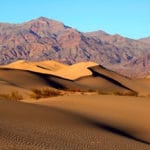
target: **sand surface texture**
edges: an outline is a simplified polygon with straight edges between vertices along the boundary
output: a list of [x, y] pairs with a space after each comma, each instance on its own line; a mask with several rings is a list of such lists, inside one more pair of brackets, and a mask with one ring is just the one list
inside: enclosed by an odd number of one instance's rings
[[6, 150], [15, 149], [30, 150], [35, 149], [44, 150], [55, 149], [53, 150], [66, 149], [81, 149], [79, 150], [87, 149], [92, 150], [90, 149], [126, 150], [136, 149], [137, 150], [150, 150], [150, 145], [144, 142], [149, 142], [150, 129], [149, 114], [149, 103], [146, 99], [122, 98], [106, 96], [82, 96], [67, 96], [47, 99], [31, 102], [36, 104], [31, 104], [9, 101], [5, 100], [0, 100], [0, 148]]
[[[127, 150], [150, 150], [150, 78], [136, 79], [128, 78], [105, 68], [92, 62], [83, 62], [69, 66], [52, 61], [34, 62], [18, 61], [11, 64], [3, 66], [0, 66], [0, 150], [61, 150]], [[61, 92], [61, 96], [35, 99], [34, 89], [43, 91], [46, 87], [48, 90], [54, 92], [54, 90]], [[18, 101], [14, 101], [14, 92], [18, 92], [18, 96], [23, 98]]]

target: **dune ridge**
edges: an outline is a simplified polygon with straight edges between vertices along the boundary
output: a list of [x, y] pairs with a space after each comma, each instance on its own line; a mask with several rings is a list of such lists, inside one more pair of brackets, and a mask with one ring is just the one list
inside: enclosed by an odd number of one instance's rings
[[[104, 67], [93, 62], [82, 62], [69, 66], [53, 61], [29, 62], [22, 60], [6, 65], [2, 66], [0, 66], [0, 70], [1, 74], [0, 77], [0, 81], [6, 82], [12, 86], [13, 83], [15, 85], [13, 86], [18, 86], [22, 88], [28, 89], [26, 85], [33, 87], [31, 88], [38, 87], [47, 87], [49, 86], [53, 88], [60, 89], [64, 89], [80, 91], [84, 90], [85, 91], [93, 91], [91, 90], [99, 91], [103, 93], [114, 94], [112, 93], [128, 94], [133, 95], [146, 96], [150, 95], [149, 87], [150, 89], [150, 87], [148, 78], [138, 79], [132, 79], [121, 75], [115, 72], [105, 68]], [[26, 86], [23, 80], [14, 77], [21, 76], [22, 79], [25, 79]], [[33, 80], [28, 80], [29, 75], [32, 79]], [[13, 75], [11, 75], [7, 73], [11, 73]], [[20, 82], [18, 85], [18, 81]], [[35, 76], [33, 77], [30, 76]]]
[[0, 68], [6, 68], [13, 69], [26, 70], [36, 72], [47, 74], [53, 75], [57, 75], [56, 76], [68, 79], [73, 80], [83, 76], [91, 75], [91, 72], [86, 68], [98, 65], [97, 63], [91, 62], [82, 62], [69, 66], [62, 64], [52, 60], [50, 61], [33, 62], [29, 62], [24, 60], [20, 60], [18, 61], [17, 61], [7, 65], [0, 66]]
[[[8, 65], [1, 66], [0, 69], [0, 148], [8, 150], [13, 149], [33, 150], [36, 149], [46, 150], [53, 149], [90, 149], [109, 149], [128, 150], [132, 149], [141, 150], [149, 150], [150, 136], [150, 124], [149, 117], [150, 113], [149, 109], [150, 105], [149, 99], [150, 91], [150, 80], [145, 78], [141, 79], [132, 79], [121, 75], [93, 62], [83, 62], [69, 66], [52, 61], [34, 62], [29, 62], [21, 60]], [[47, 89], [51, 91], [61, 92], [61, 96], [35, 99], [36, 95], [33, 96], [34, 90], [45, 91], [42, 89]], [[22, 99], [19, 101], [11, 101], [9, 95], [16, 91], [21, 95]]]

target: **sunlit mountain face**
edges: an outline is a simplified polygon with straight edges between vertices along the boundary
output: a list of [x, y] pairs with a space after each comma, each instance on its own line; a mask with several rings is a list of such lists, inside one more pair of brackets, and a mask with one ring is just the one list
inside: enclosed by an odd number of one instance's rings
[[[77, 30], [73, 28], [67, 26], [60, 22], [42, 17], [27, 22], [20, 24], [14, 24], [0, 23], [0, 64], [7, 64], [14, 61], [22, 59], [32, 61], [51, 60], [55, 60], [61, 62], [61, 63], [72, 64], [83, 61], [92, 61], [102, 65], [108, 68], [116, 71], [127, 76], [134, 77], [141, 77], [145, 76], [149, 74], [150, 58], [150, 45], [149, 38], [137, 40], [126, 38], [119, 35], [111, 35], [102, 31], [97, 31], [88, 33], [84, 33]], [[136, 69], [132, 68], [136, 67]]]

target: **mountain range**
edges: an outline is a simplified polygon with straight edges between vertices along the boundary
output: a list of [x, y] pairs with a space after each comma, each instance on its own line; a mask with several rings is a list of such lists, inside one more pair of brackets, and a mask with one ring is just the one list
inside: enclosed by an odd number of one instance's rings
[[7, 64], [13, 62], [17, 60], [40, 61], [45, 60], [55, 60], [70, 65], [78, 62], [87, 61], [92, 61], [96, 63], [100, 64], [107, 68], [129, 77], [135, 77], [137, 78], [144, 77], [150, 74], [150, 38], [145, 38], [137, 40], [129, 39], [117, 34], [111, 35], [101, 30], [93, 32], [86, 32], [88, 33], [81, 32], [76, 29], [69, 27], [58, 21], [52, 20], [44, 17], [40, 17], [40, 18], [19, 24], [0, 23], [0, 64]]

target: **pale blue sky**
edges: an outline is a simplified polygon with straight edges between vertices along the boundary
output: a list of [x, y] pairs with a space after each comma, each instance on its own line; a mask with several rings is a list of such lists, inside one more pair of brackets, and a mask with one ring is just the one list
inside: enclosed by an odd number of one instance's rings
[[53, 19], [58, 20], [69, 26], [76, 28], [81, 31], [87, 32], [90, 31], [103, 30], [111, 34], [117, 33], [130, 38], [138, 38], [150, 36], [150, 0], [0, 0], [0, 22], [20, 23], [26, 21], [37, 18], [42, 16]]

